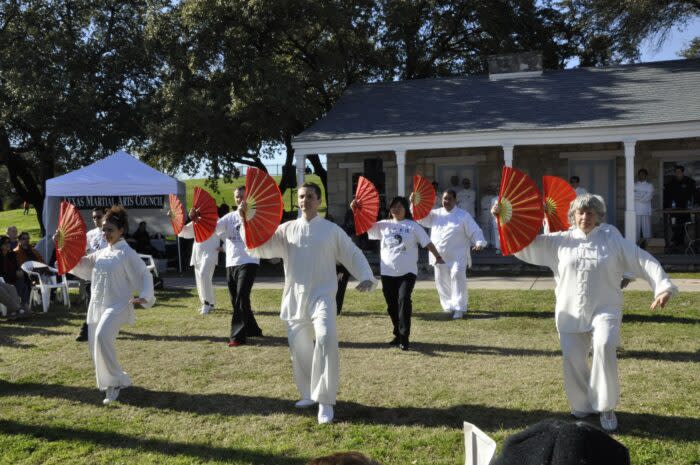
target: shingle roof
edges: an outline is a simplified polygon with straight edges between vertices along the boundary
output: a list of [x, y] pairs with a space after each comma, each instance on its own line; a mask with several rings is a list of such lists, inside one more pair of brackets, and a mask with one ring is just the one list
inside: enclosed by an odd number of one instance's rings
[[585, 68], [551, 71], [544, 71], [542, 75], [491, 81], [487, 76], [427, 79], [359, 85], [349, 88], [327, 115], [296, 137], [294, 141], [306, 141], [404, 135], [419, 135], [481, 131], [603, 127], [696, 121], [700, 121], [700, 58], [600, 68]]

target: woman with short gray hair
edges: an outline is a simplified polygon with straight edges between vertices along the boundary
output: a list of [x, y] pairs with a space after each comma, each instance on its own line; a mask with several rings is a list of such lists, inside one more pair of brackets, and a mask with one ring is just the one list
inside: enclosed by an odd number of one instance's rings
[[[579, 419], [593, 413], [600, 413], [600, 424], [607, 432], [617, 429], [617, 419], [614, 412], [620, 393], [617, 365], [616, 350], [619, 344], [623, 301], [620, 286], [624, 271], [643, 277], [652, 285], [655, 294], [650, 309], [665, 306], [677, 289], [654, 257], [623, 237], [615, 227], [602, 222], [606, 212], [604, 199], [595, 195], [585, 194], [577, 197], [570, 205], [569, 216], [572, 226], [569, 230], [537, 236], [531, 244], [515, 254], [521, 260], [536, 265], [549, 267], [554, 272], [556, 300], [555, 318], [563, 356], [564, 383], [572, 414]], [[591, 345], [593, 350], [590, 369], [587, 360]], [[491, 211], [496, 216], [500, 208], [496, 205]]]

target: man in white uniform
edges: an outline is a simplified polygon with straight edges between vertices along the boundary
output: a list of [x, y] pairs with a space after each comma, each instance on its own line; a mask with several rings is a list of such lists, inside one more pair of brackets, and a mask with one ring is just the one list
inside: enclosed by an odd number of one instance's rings
[[[197, 289], [201, 305], [200, 314], [206, 315], [215, 307], [215, 294], [212, 281], [215, 268], [217, 264], [221, 241], [220, 237], [215, 233], [210, 236], [206, 241], [200, 243], [195, 241], [192, 250], [190, 265], [194, 267], [194, 272]], [[184, 226], [179, 236], [186, 239], [191, 239], [195, 238], [193, 223], [190, 222]]]
[[[86, 233], [87, 242], [86, 245], [86, 254], [90, 254], [107, 247], [108, 244], [104, 237], [102, 230], [103, 218], [106, 212], [105, 207], [94, 207], [91, 213], [93, 222], [95, 227]], [[88, 326], [87, 322], [83, 322], [79, 334], [75, 340], [79, 342], [84, 342], [88, 340]], [[89, 281], [87, 282], [85, 288], [87, 296], [89, 302], [91, 289]]]
[[575, 175], [570, 177], [570, 184], [574, 189], [576, 193], [577, 197], [578, 196], [588, 193], [587, 189], [584, 189], [586, 188], [580, 186], [580, 178]]
[[457, 192], [457, 206], [468, 213], [473, 217], [471, 218], [476, 218], [475, 213], [475, 205], [476, 195], [475, 191], [471, 187], [471, 181], [467, 178], [463, 178], [462, 185], [463, 189]]
[[430, 256], [430, 263], [434, 268], [436, 285], [443, 311], [453, 314], [453, 319], [461, 319], [467, 310], [468, 300], [466, 269], [471, 266], [471, 260], [470, 249], [481, 250], [486, 244], [482, 231], [470, 215], [456, 206], [456, 196], [454, 191], [450, 189], [442, 193], [442, 208], [433, 210], [418, 223], [431, 229], [430, 238], [446, 264], [435, 264], [434, 256]]
[[[346, 267], [361, 283], [355, 288], [360, 291], [370, 291], [376, 283], [368, 262], [360, 250], [340, 227], [318, 216], [321, 191], [315, 183], [305, 183], [298, 189], [298, 203], [302, 216], [279, 226], [273, 236], [264, 244], [250, 251], [251, 255], [262, 258], [282, 258], [284, 262], [285, 280], [280, 316], [286, 323], [295, 381], [301, 396], [295, 407], [304, 408], [319, 403], [318, 420], [319, 424], [332, 423], [339, 379], [339, 357], [336, 327], [336, 302], [335, 297], [337, 289], [336, 261]], [[244, 202], [240, 204], [241, 214], [245, 214], [248, 205]]]
[[634, 192], [636, 219], [636, 240], [638, 244], [640, 240], [640, 230], [641, 232], [641, 239], [645, 240], [651, 237], [651, 216], [652, 210], [651, 203], [654, 193], [654, 188], [652, 184], [647, 181], [648, 175], [648, 171], [643, 168], [638, 171], [638, 180], [635, 184], [634, 188]]

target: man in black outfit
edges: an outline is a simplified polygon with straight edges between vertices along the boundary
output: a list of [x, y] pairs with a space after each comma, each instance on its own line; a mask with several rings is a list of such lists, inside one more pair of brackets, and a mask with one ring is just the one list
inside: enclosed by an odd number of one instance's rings
[[[690, 208], [694, 201], [696, 186], [696, 182], [691, 178], [684, 175], [685, 168], [679, 164], [674, 167], [674, 177], [664, 186], [664, 207], [674, 209], [686, 209]], [[684, 242], [683, 228], [685, 223], [690, 221], [690, 214], [675, 214], [671, 215], [672, 229], [672, 236], [671, 241], [673, 245], [682, 246]]]

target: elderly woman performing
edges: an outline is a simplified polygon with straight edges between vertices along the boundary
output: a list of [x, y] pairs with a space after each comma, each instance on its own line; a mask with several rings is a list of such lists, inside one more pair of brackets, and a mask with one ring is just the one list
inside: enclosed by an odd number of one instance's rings
[[[134, 305], [138, 304], [144, 307], [151, 307], [155, 301], [152, 276], [139, 256], [126, 242], [123, 237], [128, 227], [127, 212], [122, 206], [112, 206], [104, 216], [102, 231], [108, 246], [83, 257], [77, 265], [70, 272], [81, 278], [91, 280], [91, 296], [87, 314], [89, 350], [95, 365], [97, 386], [102, 391], [106, 391], [105, 405], [116, 401], [121, 388], [131, 386], [131, 381], [127, 373], [123, 371], [117, 359], [115, 347], [115, 341], [121, 325], [135, 323]], [[139, 298], [133, 297], [134, 290], [139, 292]]]
[[[592, 413], [600, 413], [600, 424], [607, 432], [617, 429], [617, 420], [614, 410], [618, 402], [620, 392], [616, 353], [619, 344], [623, 302], [620, 284], [625, 271], [645, 278], [653, 288], [655, 296], [650, 308], [663, 307], [677, 290], [655, 258], [621, 236], [617, 228], [601, 222], [605, 215], [605, 203], [599, 196], [584, 194], [573, 200], [569, 210], [569, 220], [573, 227], [566, 231], [540, 235], [529, 245], [514, 255], [520, 259], [531, 264], [549, 267], [553, 271], [556, 284], [556, 303], [555, 318], [563, 356], [564, 385], [573, 415], [580, 419]], [[590, 368], [586, 360], [592, 345], [592, 360]], [[497, 205], [490, 210], [497, 216], [501, 206]]]

